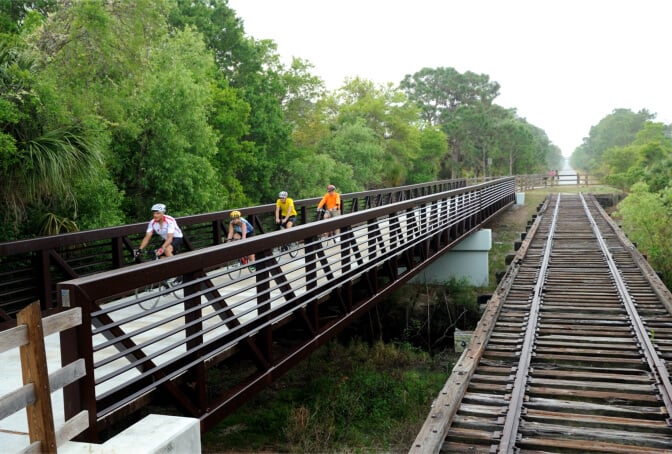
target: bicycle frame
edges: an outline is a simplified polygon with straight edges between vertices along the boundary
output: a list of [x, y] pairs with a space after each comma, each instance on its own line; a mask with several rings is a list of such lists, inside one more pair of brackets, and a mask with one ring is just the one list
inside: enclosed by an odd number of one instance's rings
[[[167, 293], [162, 292], [163, 288], [171, 289], [181, 284], [181, 278], [176, 277], [148, 285], [143, 289], [136, 289], [135, 294], [135, 298], [139, 300], [138, 305], [145, 310], [151, 310], [157, 306], [162, 296]], [[141, 263], [143, 256], [148, 257], [152, 257], [151, 260], [159, 260], [161, 256], [158, 254], [158, 250], [148, 251], [138, 251], [134, 254], [135, 256], [136, 262]], [[156, 297], [148, 297], [142, 294], [154, 293], [154, 291], [158, 293]], [[173, 290], [167, 294], [172, 293], [177, 298], [179, 298], [178, 290]]]

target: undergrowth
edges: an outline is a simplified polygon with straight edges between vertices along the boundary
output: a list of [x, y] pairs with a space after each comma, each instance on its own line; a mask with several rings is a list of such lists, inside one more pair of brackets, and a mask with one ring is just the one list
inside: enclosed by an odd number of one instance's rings
[[407, 452], [425, 419], [429, 406], [448, 376], [453, 365], [452, 360], [446, 363], [406, 344], [367, 343], [358, 340], [344, 346], [334, 341], [324, 346], [270, 387], [203, 436], [202, 447], [205, 453], [228, 452]]

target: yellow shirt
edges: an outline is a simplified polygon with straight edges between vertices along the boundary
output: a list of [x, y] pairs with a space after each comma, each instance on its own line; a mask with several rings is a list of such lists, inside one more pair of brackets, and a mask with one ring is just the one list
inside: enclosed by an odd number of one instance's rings
[[297, 214], [296, 209], [295, 211], [294, 203], [292, 198], [288, 198], [284, 199], [277, 199], [276, 206], [279, 210], [280, 216], [284, 218], [288, 215], [287, 213], [289, 212], [289, 216], [296, 216]]

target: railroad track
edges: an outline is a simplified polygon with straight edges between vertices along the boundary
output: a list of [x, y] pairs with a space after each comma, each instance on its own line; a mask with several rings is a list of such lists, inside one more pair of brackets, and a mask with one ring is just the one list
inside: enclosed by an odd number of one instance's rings
[[488, 453], [634, 453], [672, 452], [672, 388], [668, 371], [672, 348], [672, 296], [634, 247], [592, 197], [561, 194], [547, 200], [505, 277], [492, 298], [468, 346], [433, 406], [429, 416], [409, 452]]

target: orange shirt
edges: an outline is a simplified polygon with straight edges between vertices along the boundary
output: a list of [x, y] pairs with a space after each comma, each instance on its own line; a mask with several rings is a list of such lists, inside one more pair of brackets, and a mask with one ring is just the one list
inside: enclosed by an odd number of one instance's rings
[[331, 210], [335, 208], [340, 208], [341, 205], [340, 196], [336, 191], [332, 191], [326, 193], [321, 200], [318, 205], [318, 209], [319, 209], [326, 205], [326, 210]]

